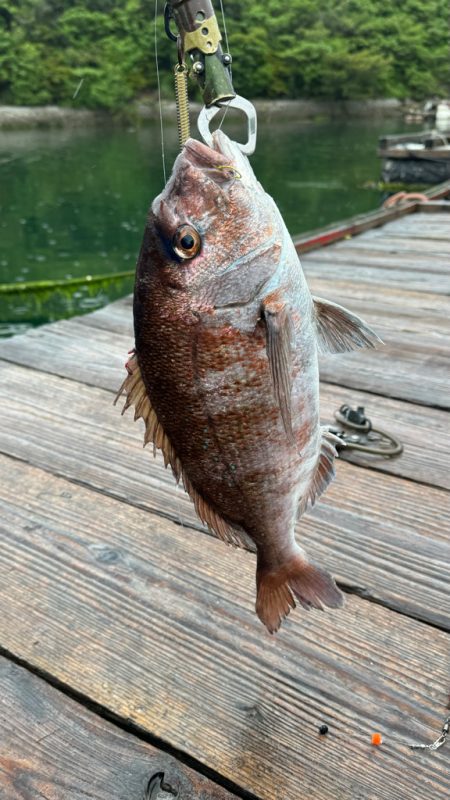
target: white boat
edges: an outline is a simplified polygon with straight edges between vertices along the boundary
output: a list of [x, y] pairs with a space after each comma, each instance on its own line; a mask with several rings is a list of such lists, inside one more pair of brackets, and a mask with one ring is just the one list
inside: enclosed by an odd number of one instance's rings
[[436, 129], [441, 132], [450, 132], [450, 100], [446, 100], [438, 103], [436, 110], [435, 125]]

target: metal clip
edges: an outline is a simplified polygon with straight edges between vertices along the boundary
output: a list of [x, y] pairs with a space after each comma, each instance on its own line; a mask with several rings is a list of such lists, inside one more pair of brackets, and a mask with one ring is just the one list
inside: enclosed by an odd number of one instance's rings
[[443, 725], [441, 734], [433, 743], [429, 744], [409, 744], [410, 749], [417, 750], [426, 750], [433, 751], [437, 750], [444, 745], [447, 739], [449, 733], [450, 727], [450, 716], [445, 721]]
[[392, 458], [401, 454], [404, 446], [395, 437], [380, 429], [374, 428], [370, 420], [366, 417], [362, 406], [353, 409], [348, 405], [344, 404], [335, 412], [336, 426], [329, 426], [329, 430], [342, 440], [342, 445], [345, 450], [356, 450], [372, 455]]
[[251, 155], [255, 152], [257, 132], [257, 120], [256, 111], [251, 102], [238, 95], [230, 100], [225, 105], [216, 105], [208, 107], [204, 106], [199, 115], [197, 122], [197, 126], [200, 134], [203, 140], [208, 146], [212, 146], [213, 142], [212, 136], [209, 127], [211, 121], [219, 111], [225, 108], [235, 108], [244, 112], [247, 118], [248, 139], [246, 143], [236, 143], [244, 155]]

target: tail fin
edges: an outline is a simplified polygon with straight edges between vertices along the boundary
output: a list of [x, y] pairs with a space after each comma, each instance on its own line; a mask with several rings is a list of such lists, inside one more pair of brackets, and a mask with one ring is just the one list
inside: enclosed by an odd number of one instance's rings
[[265, 569], [257, 570], [257, 589], [256, 612], [259, 618], [267, 628], [270, 633], [275, 633], [279, 628], [283, 620], [296, 605], [295, 599], [307, 610], [313, 608], [324, 610], [324, 607], [337, 608], [344, 606], [344, 596], [337, 586], [331, 575], [325, 570], [309, 562], [303, 554], [296, 554], [275, 572], [270, 572]]

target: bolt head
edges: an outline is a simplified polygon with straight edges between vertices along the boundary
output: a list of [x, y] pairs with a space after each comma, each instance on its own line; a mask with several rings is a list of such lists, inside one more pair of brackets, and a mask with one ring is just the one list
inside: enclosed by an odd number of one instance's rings
[[227, 66], [231, 65], [232, 61], [232, 56], [228, 53], [224, 53], [222, 59], [224, 65]]
[[192, 66], [192, 71], [197, 75], [201, 75], [204, 71], [204, 64], [199, 61], [195, 61]]

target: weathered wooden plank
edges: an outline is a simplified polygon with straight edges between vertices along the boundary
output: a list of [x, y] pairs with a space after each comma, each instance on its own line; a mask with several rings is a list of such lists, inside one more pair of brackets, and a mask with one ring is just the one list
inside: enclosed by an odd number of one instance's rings
[[[308, 277], [313, 294], [326, 297], [344, 305], [349, 304], [352, 311], [369, 320], [374, 329], [380, 328], [400, 338], [406, 334], [419, 334], [424, 341], [424, 346], [434, 347], [435, 339], [440, 345], [447, 344], [450, 333], [449, 302], [445, 296], [435, 294], [407, 291], [403, 289], [386, 291], [384, 287], [374, 286], [369, 295], [366, 285], [345, 281], [334, 281], [332, 285], [312, 272]], [[130, 342], [134, 341], [132, 314], [132, 297], [126, 297], [97, 311], [76, 319], [79, 323], [91, 327], [98, 327], [128, 337]]]
[[[3, 800], [34, 800], [41, 798], [60, 800], [168, 800], [175, 796], [183, 800], [230, 800], [235, 796], [170, 756], [103, 720], [26, 670], [0, 657], [0, 720], [1, 738], [0, 761], [0, 795]], [[161, 785], [161, 778], [162, 774], [166, 793], [157, 790]]]
[[[386, 234], [399, 236], [406, 235], [410, 235], [414, 238], [416, 237], [423, 238], [431, 236], [445, 240], [450, 241], [450, 235], [449, 216], [447, 211], [424, 214], [406, 215], [390, 222], [385, 227]], [[368, 235], [373, 235], [372, 230]], [[376, 231], [380, 236], [380, 230]]]
[[[450, 518], [450, 496], [433, 488], [398, 479], [393, 482], [390, 476], [338, 462], [338, 478], [313, 512], [308, 513], [298, 525], [298, 537], [314, 556], [331, 564], [346, 586], [362, 589], [366, 595], [438, 625], [449, 625], [450, 601], [446, 581], [450, 574], [450, 546], [442, 536], [442, 528]], [[4, 411], [0, 432], [0, 449], [10, 455], [133, 504], [192, 527], [200, 527], [191, 502], [181, 488], [176, 488], [171, 472], [164, 470], [161, 457], [155, 460], [149, 450], [142, 452], [142, 423], [133, 424], [132, 417], [121, 419], [111, 404], [111, 395], [99, 390], [54, 378], [45, 381], [41, 376], [15, 367], [0, 371], [1, 400]], [[422, 470], [426, 473], [426, 457], [416, 444]], [[448, 439], [448, 430], [443, 439], [444, 450]], [[445, 464], [445, 453], [440, 453]]]
[[364, 259], [356, 260], [351, 264], [348, 257], [341, 263], [334, 259], [333, 254], [328, 253], [322, 257], [322, 251], [317, 251], [311, 259], [304, 265], [307, 276], [312, 274], [312, 267], [314, 263], [314, 274], [323, 279], [327, 279], [330, 283], [336, 279], [347, 281], [356, 280], [360, 283], [366, 284], [366, 291], [372, 290], [372, 286], [382, 286], [388, 292], [391, 287], [398, 288], [406, 288], [424, 293], [428, 292], [446, 295], [450, 294], [450, 276], [432, 271], [416, 271], [412, 269], [389, 267], [364, 263]]
[[[408, 253], [416, 256], [438, 260], [444, 256], [448, 245], [446, 241], [428, 239], [425, 231], [420, 228], [416, 228], [416, 238], [409, 236], [407, 230], [396, 231], [386, 227], [363, 235], [350, 238], [342, 241], [333, 246], [332, 250], [339, 251], [348, 247], [350, 250], [368, 252], [372, 249], [381, 252], [390, 252], [400, 255]], [[450, 223], [450, 215], [447, 215], [447, 227]], [[422, 242], [426, 243], [425, 251], [422, 250]], [[308, 258], [314, 254], [312, 253], [305, 256]]]
[[449, 354], [438, 354], [423, 352], [417, 352], [413, 345], [399, 348], [391, 345], [369, 353], [361, 352], [345, 354], [345, 358], [337, 360], [334, 356], [322, 357], [320, 361], [320, 375], [324, 381], [413, 402], [445, 409], [450, 408], [450, 394], [448, 390], [448, 377], [450, 366]]
[[118, 389], [123, 377], [126, 355], [133, 343], [129, 336], [121, 336], [99, 328], [95, 329], [80, 324], [77, 319], [63, 320], [28, 331], [24, 334], [0, 341], [0, 357], [13, 362], [41, 371], [59, 375], [74, 380], [112, 390]]
[[450, 490], [450, 471], [448, 467], [450, 448], [450, 429], [448, 413], [443, 411], [424, 407], [354, 390], [328, 384], [321, 384], [321, 415], [325, 425], [333, 421], [335, 411], [344, 403], [353, 407], [363, 406], [374, 426], [382, 429], [398, 438], [403, 444], [404, 450], [400, 458], [386, 459], [359, 455], [355, 452], [342, 452], [342, 458], [364, 466], [371, 466], [380, 471]]
[[[392, 288], [388, 290], [381, 286], [373, 286], [369, 293], [366, 285], [353, 281], [336, 280], [332, 283], [311, 272], [307, 277], [314, 294], [327, 297], [345, 304], [356, 313], [363, 313], [365, 318], [371, 317], [372, 324], [376, 324], [376, 318], [384, 318], [389, 326], [395, 331], [398, 324], [408, 324], [410, 330], [416, 331], [420, 334], [427, 332], [430, 336], [448, 326], [448, 310], [449, 302], [447, 296], [430, 293], [414, 292], [404, 288], [398, 289]], [[95, 315], [89, 315], [81, 319], [86, 320], [93, 319]]]
[[399, 240], [404, 238], [410, 241], [414, 240], [419, 248], [422, 242], [429, 243], [430, 248], [433, 244], [443, 248], [450, 242], [449, 225], [449, 219], [447, 216], [447, 221], [445, 225], [439, 226], [428, 225], [417, 229], [413, 226], [392, 232]]
[[[321, 379], [327, 381], [362, 390], [442, 408], [450, 408], [450, 399], [446, 378], [450, 358], [447, 345], [440, 336], [432, 349], [432, 333], [429, 342], [422, 335], [412, 336], [408, 333], [396, 344], [386, 336], [388, 347], [322, 358], [321, 363]], [[30, 367], [104, 388], [115, 389], [122, 379], [124, 361], [133, 341], [130, 335], [116, 334], [75, 319], [61, 321], [0, 342], [0, 357]]]
[[[388, 358], [393, 346], [398, 353], [404, 350], [417, 364], [419, 369], [423, 368], [424, 361], [432, 354], [439, 357], [450, 360], [450, 315], [442, 313], [438, 318], [424, 309], [417, 315], [406, 313], [404, 308], [395, 309], [395, 317], [391, 308], [385, 304], [369, 301], [366, 296], [364, 300], [352, 299], [350, 311], [359, 315], [368, 322], [381, 338], [385, 345], [380, 348], [383, 359]], [[110, 310], [103, 309], [95, 314], [77, 319], [81, 325], [109, 330], [123, 337], [129, 336], [127, 340], [129, 344], [134, 341], [130, 311], [125, 307], [118, 307]], [[333, 366], [334, 378], [338, 383], [342, 364], [347, 355], [340, 355], [329, 362]], [[337, 286], [333, 292], [333, 301], [346, 305], [349, 298], [341, 294], [341, 289]], [[371, 351], [363, 353], [357, 353], [358, 359], [364, 362], [372, 359], [374, 353]], [[401, 379], [399, 375], [394, 383], [394, 392]], [[330, 293], [326, 286], [323, 295], [330, 297]], [[421, 393], [425, 394], [426, 387], [422, 387]], [[378, 382], [375, 391], [379, 391]]]
[[[402, 270], [427, 273], [432, 272], [438, 274], [449, 274], [448, 253], [428, 253], [425, 248], [420, 250], [407, 248], [401, 250], [392, 243], [392, 239], [388, 243], [384, 238], [370, 243], [365, 240], [361, 242], [355, 241], [354, 246], [348, 243], [321, 251], [316, 251], [301, 262], [306, 265], [327, 262], [351, 265], [361, 268], [365, 267]], [[358, 281], [358, 272], [354, 277]]]
[[[80, 442], [80, 452], [90, 451], [99, 446], [90, 440], [96, 429], [108, 449], [117, 439], [117, 447], [130, 447], [135, 453], [142, 440], [142, 423], [133, 424], [131, 412], [122, 421], [119, 417], [120, 404], [115, 410], [112, 405], [112, 395], [103, 390], [0, 361], [0, 401], [3, 409], [0, 427], [0, 450], [49, 469], [64, 470], [64, 461], [53, 462], [57, 452], [62, 451], [62, 457], [69, 459], [72, 448]], [[333, 424], [335, 411], [344, 403], [353, 406], [364, 406], [375, 427], [380, 427], [398, 437], [404, 445], [404, 451], [401, 458], [390, 459], [362, 456], [350, 451], [341, 453], [343, 458], [391, 474], [450, 490], [450, 474], [448, 468], [448, 454], [450, 450], [450, 431], [446, 412], [327, 384], [321, 384], [321, 415], [324, 424]], [[117, 458], [117, 452], [109, 450], [103, 454], [103, 463], [112, 464]], [[136, 458], [143, 462], [145, 472], [148, 459], [138, 452]], [[50, 440], [53, 446], [49, 449], [45, 446]], [[139, 469], [138, 463], [133, 462], [133, 469]]]
[[[6, 649], [120, 716], [194, 757], [265, 800], [289, 800], [293, 798], [355, 800], [409, 800], [411, 793], [434, 800], [447, 799], [449, 770], [445, 747], [431, 756], [407, 749], [404, 741], [430, 741], [440, 728], [447, 701], [449, 634], [352, 596], [344, 610], [328, 613], [293, 613], [279, 637], [266, 635], [254, 614], [254, 558], [194, 532], [189, 535], [179, 526], [16, 462], [2, 463], [1, 499], [0, 600], [0, 640]], [[385, 742], [378, 751], [370, 747], [370, 732], [381, 729]], [[318, 726], [325, 721], [331, 728], [327, 737], [318, 737]]]

